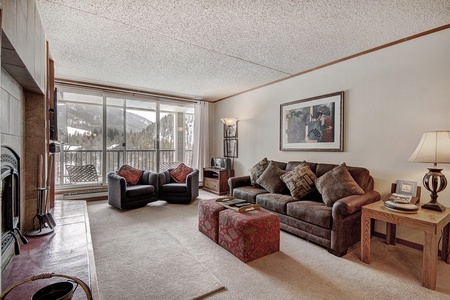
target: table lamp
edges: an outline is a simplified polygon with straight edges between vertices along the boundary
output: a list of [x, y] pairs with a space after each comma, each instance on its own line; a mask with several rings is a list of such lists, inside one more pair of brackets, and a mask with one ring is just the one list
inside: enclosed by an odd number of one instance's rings
[[433, 163], [433, 167], [428, 168], [429, 172], [423, 177], [423, 184], [426, 189], [431, 192], [431, 202], [422, 205], [422, 208], [438, 211], [445, 211], [446, 207], [436, 201], [438, 197], [437, 193], [443, 191], [447, 185], [446, 177], [440, 172], [444, 169], [436, 167], [438, 163], [450, 163], [450, 131], [432, 131], [424, 133], [420, 142], [415, 151], [410, 158], [409, 161], [420, 162]]

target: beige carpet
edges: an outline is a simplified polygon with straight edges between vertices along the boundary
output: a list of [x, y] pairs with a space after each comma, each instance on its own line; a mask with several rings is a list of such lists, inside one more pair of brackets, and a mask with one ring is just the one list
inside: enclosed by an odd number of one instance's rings
[[[88, 206], [101, 299], [191, 299], [203, 293], [223, 285], [227, 288], [212, 295], [206, 299], [409, 299], [450, 299], [450, 265], [438, 261], [437, 289], [433, 291], [421, 286], [422, 252], [400, 245], [385, 245], [381, 239], [372, 238], [372, 259], [370, 265], [360, 262], [359, 244], [355, 245], [342, 259], [332, 255], [323, 248], [281, 231], [281, 251], [245, 264], [202, 234], [197, 229], [197, 200], [189, 205], [176, 205], [158, 201], [140, 209], [122, 212], [109, 207], [105, 201], [90, 202]], [[201, 191], [199, 198], [214, 198], [214, 195]], [[202, 268], [193, 271], [195, 260]], [[204, 282], [207, 277], [213, 282]]]

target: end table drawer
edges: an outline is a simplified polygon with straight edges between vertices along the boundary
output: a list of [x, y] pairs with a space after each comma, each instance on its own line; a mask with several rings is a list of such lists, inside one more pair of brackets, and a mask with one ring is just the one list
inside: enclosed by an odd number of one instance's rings
[[219, 187], [218, 180], [210, 179], [211, 178], [206, 178], [205, 177], [204, 182], [205, 187], [206, 187], [212, 190], [218, 191], [219, 189]]

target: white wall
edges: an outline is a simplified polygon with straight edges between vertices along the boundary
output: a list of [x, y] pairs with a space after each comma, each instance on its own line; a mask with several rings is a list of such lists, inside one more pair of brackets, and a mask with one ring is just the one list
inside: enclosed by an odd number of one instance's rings
[[[235, 169], [236, 175], [248, 174], [248, 168], [264, 157], [278, 161], [300, 160], [335, 163], [345, 162], [349, 165], [366, 167], [370, 170], [375, 182], [375, 189], [384, 195], [390, 192], [391, 183], [399, 179], [415, 181], [422, 186], [422, 179], [427, 170], [428, 164], [407, 162], [425, 131], [445, 129], [450, 130], [450, 28], [364, 55], [221, 101], [215, 104], [215, 113], [210, 120], [216, 120], [214, 130], [211, 135], [213, 142], [212, 156], [223, 156], [222, 143], [222, 125], [219, 119], [225, 117], [239, 117], [239, 156], [235, 161]], [[344, 152], [323, 152], [279, 151], [279, 126], [280, 104], [339, 91], [345, 91], [344, 114], [345, 148]], [[398, 237], [417, 242], [421, 242], [422, 235], [398, 228]], [[450, 207], [450, 186], [439, 194], [438, 202]], [[422, 189], [422, 202], [429, 202], [428, 190]], [[450, 182], [450, 165], [442, 165], [444, 171]], [[377, 226], [377, 231], [384, 231], [383, 227]]]

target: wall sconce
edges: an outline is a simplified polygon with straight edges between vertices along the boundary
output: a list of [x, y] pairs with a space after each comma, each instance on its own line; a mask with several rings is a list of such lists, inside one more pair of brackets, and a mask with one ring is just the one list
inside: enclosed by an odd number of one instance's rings
[[447, 185], [446, 177], [440, 172], [444, 169], [437, 167], [437, 163], [450, 163], [450, 131], [432, 131], [424, 133], [420, 142], [415, 151], [410, 158], [409, 161], [420, 162], [433, 163], [433, 167], [428, 168], [429, 172], [423, 177], [423, 184], [426, 189], [431, 192], [431, 202], [422, 205], [422, 208], [439, 211], [445, 211], [446, 207], [436, 201], [438, 197], [437, 193], [443, 191]]

